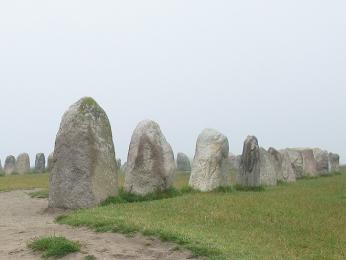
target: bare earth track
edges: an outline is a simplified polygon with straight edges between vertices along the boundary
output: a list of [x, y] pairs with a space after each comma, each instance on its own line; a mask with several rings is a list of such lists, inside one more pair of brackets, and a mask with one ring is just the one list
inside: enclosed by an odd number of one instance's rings
[[0, 192], [0, 259], [22, 259], [24, 260], [41, 259], [40, 253], [33, 253], [27, 246], [27, 242], [36, 237], [54, 235], [66, 237], [68, 239], [81, 242], [82, 248], [82, 253], [73, 254], [61, 259], [82, 259], [87, 255], [93, 255], [99, 259], [169, 259], [173, 260], [180, 259], [187, 259], [191, 258], [191, 253], [187, 251], [177, 251], [174, 244], [161, 242], [157, 239], [145, 237], [140, 235], [133, 237], [128, 237], [120, 234], [108, 233], [97, 233], [85, 228], [75, 228], [64, 225], [54, 224], [55, 217], [64, 212], [59, 212], [51, 213], [46, 210], [48, 203], [46, 199], [33, 199], [27, 194], [33, 191], [13, 191], [9, 192]]

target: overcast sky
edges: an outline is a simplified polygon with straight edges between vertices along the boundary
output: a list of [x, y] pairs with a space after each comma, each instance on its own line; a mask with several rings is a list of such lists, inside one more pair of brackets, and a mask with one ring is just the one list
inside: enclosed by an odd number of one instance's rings
[[245, 137], [250, 134], [258, 136], [260, 146], [281, 148], [288, 147], [319, 147], [341, 154], [342, 162], [346, 162], [346, 1], [298, 0], [283, 1], [271, 0], [220, 1], [216, 0], [128, 1], [74, 1], [70, 0], [48, 1], [11, 0], [0, 2], [0, 90], [1, 100], [0, 157], [3, 163], [8, 154], [17, 155], [22, 152], [29, 152], [32, 160], [37, 152], [48, 153], [52, 151], [62, 115], [72, 103], [84, 96], [93, 96], [107, 112], [112, 125], [117, 156], [125, 162], [132, 132], [139, 121], [149, 118], [158, 122], [175, 152], [184, 152], [193, 157], [197, 136], [205, 127], [217, 129], [229, 137], [231, 153], [240, 154]]

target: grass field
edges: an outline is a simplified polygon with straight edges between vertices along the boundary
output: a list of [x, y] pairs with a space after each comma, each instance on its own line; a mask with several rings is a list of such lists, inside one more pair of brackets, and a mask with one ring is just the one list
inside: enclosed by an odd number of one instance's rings
[[[152, 235], [157, 236], [164, 240], [174, 241], [182, 247], [190, 249], [197, 255], [203, 255], [211, 259], [342, 259], [346, 259], [346, 170], [342, 174], [323, 178], [300, 180], [295, 183], [281, 185], [256, 192], [252, 191], [248, 192], [243, 191], [202, 193], [187, 193], [177, 197], [160, 200], [130, 203], [112, 204], [91, 209], [79, 210], [66, 216], [59, 217], [58, 222], [75, 226], [87, 226], [101, 232], [110, 231], [128, 233], [139, 231], [146, 235]], [[20, 187], [34, 185], [35, 181], [29, 178], [37, 178], [42, 188], [47, 187], [48, 176], [44, 175], [26, 176], [30, 181], [26, 180]], [[177, 188], [186, 187], [188, 178], [187, 174], [179, 174], [175, 184]], [[6, 187], [4, 180], [8, 183], [24, 176], [12, 176], [10, 177], [0, 177], [0, 190]], [[122, 176], [119, 183], [123, 182]]]
[[22, 189], [28, 189], [37, 188], [48, 189], [48, 182], [49, 176], [46, 172], [45, 174], [35, 174], [19, 175], [1, 176], [0, 179], [0, 192], [2, 191], [6, 191]]

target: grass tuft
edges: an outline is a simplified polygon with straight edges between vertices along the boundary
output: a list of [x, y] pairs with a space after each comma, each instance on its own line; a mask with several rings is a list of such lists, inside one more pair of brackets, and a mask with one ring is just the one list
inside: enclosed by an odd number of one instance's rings
[[93, 255], [87, 255], [89, 256], [85, 256], [84, 259], [85, 260], [96, 260], [96, 257]]
[[30, 197], [33, 198], [45, 199], [49, 197], [49, 191], [47, 190], [42, 190], [38, 191], [29, 193]]
[[262, 192], [266, 190], [264, 186], [250, 187], [238, 185], [235, 185], [235, 190], [238, 191], [253, 192]]
[[46, 258], [50, 257], [61, 258], [71, 253], [79, 252], [80, 250], [80, 245], [79, 243], [68, 240], [64, 237], [60, 237], [52, 236], [50, 237], [45, 237], [37, 239], [29, 243], [28, 246], [30, 248], [34, 251], [37, 251], [42, 252], [42, 256]]

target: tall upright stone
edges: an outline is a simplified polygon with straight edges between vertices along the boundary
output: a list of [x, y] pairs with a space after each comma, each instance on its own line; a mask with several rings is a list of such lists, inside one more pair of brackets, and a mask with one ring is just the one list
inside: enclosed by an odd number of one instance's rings
[[191, 166], [189, 157], [186, 154], [182, 153], [178, 153], [177, 156], [177, 170], [180, 171], [191, 171]]
[[91, 98], [83, 98], [76, 103], [75, 102], [63, 116], [59, 131], [56, 138], [54, 153], [54, 163], [50, 178], [49, 207], [54, 208], [64, 208], [71, 209], [92, 207], [109, 197], [117, 195], [117, 171], [116, 160], [111, 128], [108, 117], [103, 109]]
[[6, 158], [4, 165], [4, 171], [6, 175], [10, 175], [14, 173], [15, 173], [15, 168], [16, 160], [14, 156], [10, 155]]
[[54, 162], [54, 154], [53, 152], [49, 154], [47, 161], [47, 166], [46, 170], [49, 172], [51, 172], [53, 168]]
[[332, 172], [338, 172], [340, 170], [340, 166], [339, 162], [340, 158], [338, 154], [333, 153], [329, 153], [329, 171]]
[[211, 191], [219, 187], [229, 186], [229, 164], [228, 160], [229, 144], [227, 137], [216, 130], [212, 129], [205, 129], [199, 136], [197, 141], [195, 155], [193, 160], [191, 174], [189, 182], [189, 186], [197, 190], [204, 192]]
[[171, 187], [173, 183], [176, 169], [173, 151], [170, 145], [166, 140], [159, 126], [156, 122], [149, 120], [144, 120], [138, 124], [132, 135], [125, 171], [125, 183], [124, 187], [126, 192], [134, 193], [141, 196], [158, 191], [162, 191]]
[[322, 150], [318, 148], [314, 148], [316, 149], [313, 149], [314, 156], [317, 163], [317, 171], [319, 175], [325, 175], [329, 174], [329, 155], [327, 151]]
[[290, 158], [287, 151], [284, 151], [280, 152], [274, 148], [270, 147], [268, 151], [271, 154], [275, 169], [277, 178], [277, 181], [288, 182], [292, 182], [296, 181], [296, 177], [291, 163]]
[[268, 186], [272, 186], [277, 184], [277, 175], [274, 161], [272, 158], [271, 154], [264, 149], [259, 147], [257, 138], [254, 136], [248, 136], [244, 143], [241, 164], [241, 169], [237, 177], [237, 183], [242, 186], [249, 187]]
[[27, 153], [23, 153], [19, 155], [18, 156], [16, 162], [15, 170], [18, 174], [22, 175], [26, 174], [30, 172], [30, 159], [28, 154]]
[[120, 170], [122, 165], [121, 160], [122, 159], [118, 159], [116, 160], [117, 164], [117, 169], [119, 169]]
[[301, 151], [295, 149], [289, 148], [285, 149], [280, 151], [282, 154], [286, 152], [288, 155], [292, 165], [296, 178], [300, 178], [304, 177], [304, 166], [303, 159]]
[[312, 177], [316, 177], [318, 175], [317, 166], [317, 162], [315, 159], [314, 154], [312, 149], [308, 149], [308, 148], [306, 149], [302, 149], [301, 152], [302, 153], [304, 170], [305, 175]]
[[46, 162], [45, 155], [42, 153], [38, 153], [37, 155], [36, 153], [35, 166], [35, 171], [39, 173], [41, 173], [45, 171]]

